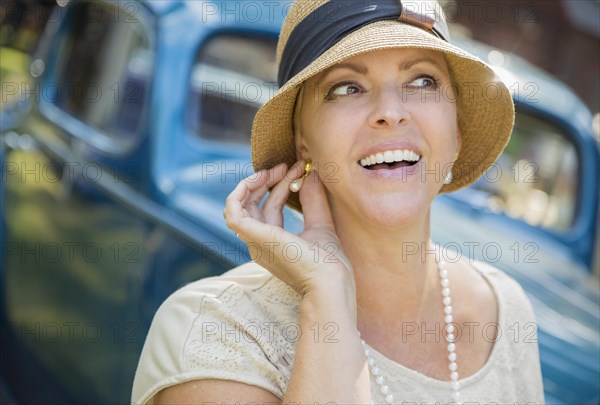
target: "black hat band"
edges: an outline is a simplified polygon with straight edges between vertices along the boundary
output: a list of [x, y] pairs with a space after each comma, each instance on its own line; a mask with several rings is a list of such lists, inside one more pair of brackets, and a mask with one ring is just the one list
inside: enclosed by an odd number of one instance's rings
[[437, 3], [433, 1], [369, 0], [330, 0], [315, 10], [300, 22], [291, 33], [283, 52], [278, 74], [278, 83], [280, 88], [291, 78], [308, 66], [322, 54], [352, 32], [367, 24], [383, 20], [398, 20], [427, 30], [443, 40], [448, 41], [449, 37], [447, 24], [439, 12]]

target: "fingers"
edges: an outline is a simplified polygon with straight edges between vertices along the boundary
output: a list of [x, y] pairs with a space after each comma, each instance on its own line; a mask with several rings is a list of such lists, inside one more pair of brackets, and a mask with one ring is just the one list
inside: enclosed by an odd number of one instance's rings
[[300, 200], [304, 216], [305, 225], [305, 229], [327, 226], [334, 230], [334, 225], [331, 211], [324, 186], [318, 175], [317, 171], [313, 170], [309, 174], [304, 181], [303, 186], [300, 191]]
[[274, 184], [279, 184], [287, 171], [287, 165], [283, 164], [280, 164], [266, 171], [264, 177], [263, 175], [258, 185], [254, 185], [254, 189], [247, 198], [244, 206], [252, 217], [261, 221], [265, 220], [263, 210], [259, 206], [265, 195]]
[[[243, 225], [238, 223], [241, 219], [249, 217], [257, 221], [283, 228], [282, 210], [289, 196], [289, 184], [292, 180], [300, 178], [304, 173], [304, 161], [299, 161], [286, 172], [286, 164], [281, 164], [271, 169], [258, 172], [239, 183], [227, 199], [226, 209], [224, 213], [228, 226], [237, 233], [242, 233], [240, 226], [247, 227], [249, 222], [245, 221]], [[326, 227], [334, 230], [333, 220], [324, 185], [320, 179], [316, 170], [312, 170], [304, 180], [299, 196], [303, 210], [306, 229]], [[262, 207], [258, 207], [270, 187], [272, 187], [271, 193]]]
[[231, 228], [231, 223], [236, 220], [248, 216], [248, 212], [244, 207], [245, 202], [251, 193], [251, 187], [252, 183], [260, 181], [260, 177], [264, 176], [264, 171], [260, 171], [239, 183], [229, 195], [226, 200], [226, 205], [224, 213], [224, 217], [227, 223], [227, 226]]
[[303, 173], [304, 161], [299, 161], [291, 167], [281, 181], [273, 187], [267, 200], [263, 205], [263, 213], [265, 222], [282, 227], [283, 225], [283, 219], [282, 210], [287, 201], [289, 194], [290, 194], [289, 185], [291, 181], [300, 177]]
[[[225, 213], [226, 219], [236, 215], [243, 215], [244, 210], [249, 214], [258, 205], [270, 187], [277, 182], [281, 180], [286, 171], [286, 164], [280, 164], [269, 170], [262, 170], [245, 179], [239, 183], [227, 198]], [[255, 211], [251, 214], [257, 214]]]
[[[283, 229], [282, 210], [291, 192], [289, 188], [290, 182], [303, 176], [305, 162], [299, 161], [287, 171], [285, 165], [280, 165], [268, 171], [261, 171], [239, 183], [227, 199], [225, 214], [227, 225], [248, 247], [250, 255], [255, 262], [264, 267], [280, 279], [302, 294], [323, 276], [319, 269], [323, 268], [340, 270], [341, 265], [334, 262], [326, 262], [324, 258], [333, 255], [337, 256], [339, 248], [339, 241], [335, 234], [332, 217], [325, 189], [316, 172], [312, 170], [306, 178], [300, 192], [300, 199], [304, 210], [305, 230], [301, 235], [295, 235]], [[324, 247], [319, 249], [315, 258], [314, 242], [325, 241]], [[260, 208], [259, 205], [270, 187], [272, 192]], [[349, 264], [344, 266], [344, 271], [350, 268]], [[336, 249], [333, 253], [328, 246]], [[292, 252], [294, 259], [289, 260]]]

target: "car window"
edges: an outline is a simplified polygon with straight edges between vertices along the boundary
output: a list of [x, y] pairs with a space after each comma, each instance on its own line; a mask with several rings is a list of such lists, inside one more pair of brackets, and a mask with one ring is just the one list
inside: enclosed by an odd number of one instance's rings
[[522, 220], [531, 225], [558, 231], [565, 230], [572, 226], [575, 218], [578, 187], [579, 158], [574, 145], [562, 129], [553, 124], [536, 117], [522, 113], [518, 113], [510, 142], [500, 158], [474, 186], [490, 194], [488, 202], [491, 210], [504, 213], [511, 217]]
[[190, 124], [197, 135], [204, 139], [245, 144], [249, 142], [253, 119], [258, 109], [277, 91], [275, 57], [276, 39], [262, 36], [220, 35], [212, 38], [199, 50], [190, 77], [190, 99], [188, 116]]
[[83, 122], [116, 139], [130, 138], [140, 129], [146, 104], [149, 98], [149, 88], [153, 58], [150, 36], [151, 32], [141, 12], [134, 13], [117, 7], [118, 2], [110, 4], [79, 2], [71, 6], [69, 14], [69, 24], [66, 31], [61, 37], [57, 62], [56, 86], [48, 85], [49, 90], [53, 92], [52, 101], [61, 109]]
[[26, 113], [28, 109], [28, 101], [27, 97], [22, 90], [32, 87], [27, 68], [29, 63], [29, 56], [18, 50], [0, 46], [0, 82], [2, 90], [0, 105], [0, 131], [4, 131], [17, 126], [19, 121]]

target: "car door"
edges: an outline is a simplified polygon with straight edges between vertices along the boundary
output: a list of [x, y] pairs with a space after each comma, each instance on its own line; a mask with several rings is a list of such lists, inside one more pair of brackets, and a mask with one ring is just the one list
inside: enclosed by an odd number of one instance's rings
[[10, 142], [4, 142], [2, 195], [3, 244], [0, 276], [3, 300], [0, 372], [18, 403], [112, 403], [129, 401], [132, 380], [149, 322], [157, 306], [169, 293], [182, 284], [181, 273], [191, 279], [219, 273], [231, 266], [217, 257], [202, 257], [201, 245], [192, 246], [175, 232], [174, 217], [165, 214], [153, 199], [151, 171], [147, 170], [152, 124], [151, 100], [157, 49], [156, 16], [141, 3], [81, 1], [71, 3], [59, 13], [48, 28], [45, 44], [35, 57], [40, 75], [36, 83], [36, 109], [11, 135]]

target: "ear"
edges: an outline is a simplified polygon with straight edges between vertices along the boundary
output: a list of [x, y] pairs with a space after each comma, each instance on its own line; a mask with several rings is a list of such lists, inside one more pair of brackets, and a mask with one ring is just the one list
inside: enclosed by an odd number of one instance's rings
[[308, 149], [306, 145], [305, 139], [302, 134], [300, 126], [294, 124], [294, 137], [296, 156], [296, 160], [305, 160], [310, 157]]
[[302, 106], [302, 102], [304, 90], [304, 85], [301, 88], [295, 104], [293, 116], [293, 124], [294, 140], [296, 155], [296, 160], [305, 160], [310, 158], [309, 150], [307, 145], [306, 140], [303, 134], [303, 129], [301, 123]]

